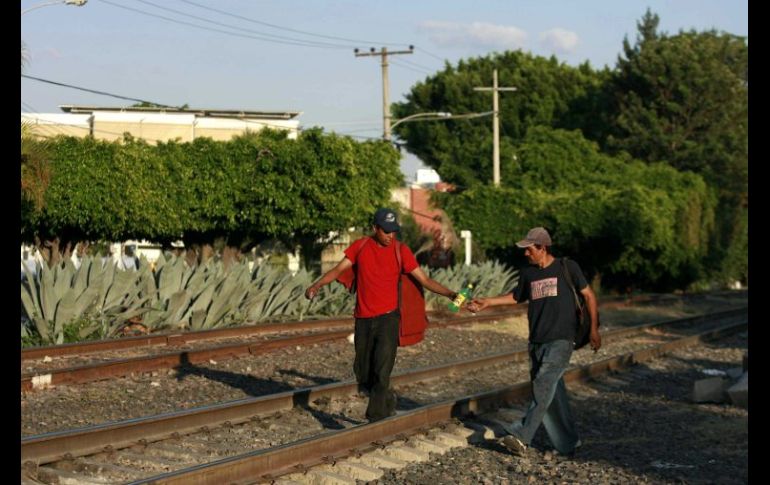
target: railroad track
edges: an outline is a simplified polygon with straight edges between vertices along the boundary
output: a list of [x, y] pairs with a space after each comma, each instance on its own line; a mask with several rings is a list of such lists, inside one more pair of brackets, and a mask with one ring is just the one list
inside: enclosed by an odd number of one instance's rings
[[[519, 351], [407, 372], [394, 376], [392, 382], [401, 394], [399, 415], [360, 427], [365, 399], [356, 396], [356, 383], [344, 382], [133, 420], [24, 438], [21, 446], [24, 473], [46, 483], [64, 478], [81, 483], [110, 483], [140, 480], [144, 483], [222, 483], [268, 480], [303, 467], [339, 461], [341, 456], [358, 455], [391, 441], [404, 441], [406, 434], [468, 415], [526, 399], [529, 391], [526, 351]], [[592, 362], [590, 352], [577, 352], [572, 359], [582, 361], [564, 376], [568, 383], [649, 359], [683, 345], [693, 345], [705, 339], [747, 326], [746, 308], [716, 314], [645, 325], [607, 332], [603, 337], [606, 346], [618, 346], [621, 341], [644, 340], [612, 357]], [[451, 383], [476, 372], [487, 374], [496, 367], [510, 368], [510, 362], [517, 363], [519, 383], [513, 386], [480, 386], [495, 391], [473, 392], [473, 385]], [[430, 380], [451, 387], [449, 394], [431, 396], [424, 383]], [[339, 430], [330, 432], [320, 422], [332, 415], [347, 421]], [[444, 431], [435, 431], [438, 442], [450, 443], [453, 438]], [[362, 463], [346, 467], [364, 473], [369, 465]], [[468, 430], [455, 425], [455, 440]], [[423, 438], [416, 440], [424, 450], [440, 445], [422, 443]], [[409, 386], [421, 381], [422, 396]], [[463, 389], [472, 389], [461, 398], [453, 397]], [[393, 448], [408, 454], [401, 443]], [[243, 455], [242, 449], [253, 449]]]
[[[21, 374], [21, 387], [23, 392], [60, 385], [79, 384], [144, 372], [174, 368], [184, 364], [204, 363], [214, 359], [221, 360], [250, 355], [259, 355], [281, 348], [309, 345], [343, 339], [350, 335], [353, 319], [347, 318], [310, 322], [298, 322], [229, 328], [196, 332], [165, 334], [27, 349], [22, 351], [22, 363], [27, 370]], [[458, 316], [442, 312], [434, 312], [430, 327], [440, 327], [504, 319], [525, 313], [526, 307], [518, 306], [474, 315]], [[616, 298], [603, 301], [602, 308], [675, 301], [679, 299], [671, 295], [646, 295], [635, 299]], [[119, 352], [152, 352], [154, 348], [162, 351], [131, 357], [120, 357]], [[68, 366], [68, 362], [87, 359], [91, 356], [89, 362]], [[96, 352], [107, 352], [106, 357], [93, 357]], [[190, 349], [190, 344], [204, 342], [203, 346]], [[228, 343], [210, 344], [223, 339], [230, 339]], [[315, 330], [311, 333], [296, 334], [307, 330]]]
[[[161, 332], [150, 335], [46, 346], [23, 348], [21, 354], [22, 363], [46, 358], [85, 355], [99, 352], [136, 349], [146, 347], [178, 346], [194, 342], [302, 332], [307, 331], [327, 330], [343, 327], [350, 327], [353, 323], [353, 317], [336, 318], [277, 323], [246, 325], [242, 326], [198, 331], [172, 332]], [[621, 296], [601, 298], [600, 305], [645, 304], [676, 300], [680, 297], [668, 294], [650, 294], [629, 297]], [[445, 311], [428, 311], [429, 320], [444, 321], [458, 316]], [[505, 308], [488, 310], [487, 312], [522, 314], [526, 312], [526, 304]], [[682, 295], [688, 298], [695, 298], [712, 295], [734, 295], [742, 292], [714, 292], [716, 293]]]

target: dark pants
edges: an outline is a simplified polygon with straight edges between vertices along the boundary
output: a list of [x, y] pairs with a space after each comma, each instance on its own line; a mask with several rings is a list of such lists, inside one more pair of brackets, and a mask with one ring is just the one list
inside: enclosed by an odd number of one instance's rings
[[369, 401], [365, 417], [370, 421], [376, 421], [395, 414], [396, 395], [390, 390], [390, 375], [394, 366], [398, 345], [398, 337], [399, 315], [398, 310], [393, 312], [370, 318], [357, 318], [355, 324], [355, 352], [354, 371], [360, 388], [369, 393]]

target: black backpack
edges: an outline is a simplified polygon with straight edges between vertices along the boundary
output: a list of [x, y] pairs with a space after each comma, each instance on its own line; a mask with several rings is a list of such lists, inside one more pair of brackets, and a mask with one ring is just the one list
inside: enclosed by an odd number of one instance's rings
[[[567, 283], [574, 297], [576, 308], [576, 329], [574, 343], [574, 350], [582, 348], [590, 342], [591, 318], [586, 303], [585, 298], [582, 293], [576, 291], [572, 277], [567, 264], [567, 257], [560, 258], [561, 266], [565, 275]], [[597, 316], [598, 319], [598, 311]]]

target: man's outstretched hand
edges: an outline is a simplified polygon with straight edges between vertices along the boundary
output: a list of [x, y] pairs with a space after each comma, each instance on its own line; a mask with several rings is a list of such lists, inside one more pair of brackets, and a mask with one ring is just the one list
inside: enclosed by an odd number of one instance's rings
[[311, 300], [315, 297], [318, 292], [318, 287], [314, 286], [316, 285], [311, 285], [305, 292], [305, 297], [310, 300]]

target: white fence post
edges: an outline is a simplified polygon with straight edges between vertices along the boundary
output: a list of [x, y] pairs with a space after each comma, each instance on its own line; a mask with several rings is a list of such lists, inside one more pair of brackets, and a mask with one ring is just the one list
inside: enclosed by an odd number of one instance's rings
[[465, 240], [465, 265], [470, 267], [471, 263], [471, 245], [472, 235], [471, 231], [467, 230], [462, 230], [460, 234], [461, 238]]

